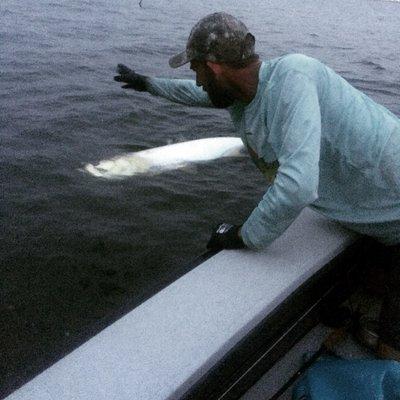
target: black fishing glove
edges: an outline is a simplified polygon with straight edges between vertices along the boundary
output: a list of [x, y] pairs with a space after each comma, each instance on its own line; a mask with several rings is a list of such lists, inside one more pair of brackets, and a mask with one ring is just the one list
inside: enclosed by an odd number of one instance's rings
[[210, 239], [207, 245], [207, 249], [213, 250], [228, 249], [238, 249], [246, 247], [241, 237], [239, 237], [239, 231], [241, 226], [226, 223], [222, 223], [214, 228]]
[[138, 74], [133, 70], [129, 68], [122, 64], [118, 64], [117, 69], [117, 73], [120, 75], [114, 76], [114, 80], [118, 82], [123, 82], [127, 84], [121, 87], [124, 89], [133, 89], [137, 91], [147, 91], [147, 77], [143, 75]]

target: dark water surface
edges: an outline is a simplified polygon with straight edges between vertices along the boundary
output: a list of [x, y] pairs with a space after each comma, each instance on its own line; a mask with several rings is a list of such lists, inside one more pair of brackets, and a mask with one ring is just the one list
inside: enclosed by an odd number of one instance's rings
[[249, 159], [225, 159], [151, 177], [134, 177], [121, 181], [105, 181], [84, 174], [78, 170], [85, 162], [95, 162], [124, 152], [152, 147], [178, 141], [214, 136], [233, 136], [233, 128], [226, 112], [184, 107], [141, 93], [123, 91], [112, 79], [116, 63], [124, 63], [147, 75], [171, 77], [194, 77], [188, 67], [170, 70], [167, 58], [184, 48], [190, 28], [202, 15], [223, 10], [242, 18], [257, 38], [257, 50], [264, 59], [299, 51], [328, 64], [356, 86], [398, 115], [400, 111], [399, 47], [400, 39], [400, 2], [366, 0], [246, 1], [164, 1], [143, 0], [141, 9], [135, 0], [48, 1], [44, 0], [2, 0], [0, 6], [0, 121], [1, 135], [0, 328], [0, 398], [18, 386], [114, 320], [190, 269], [190, 262], [204, 251], [211, 227], [220, 221], [243, 222], [268, 186]]

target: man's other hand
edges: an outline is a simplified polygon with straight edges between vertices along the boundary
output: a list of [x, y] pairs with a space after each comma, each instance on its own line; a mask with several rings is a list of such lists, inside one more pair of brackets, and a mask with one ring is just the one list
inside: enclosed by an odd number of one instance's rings
[[207, 245], [207, 249], [213, 250], [228, 249], [238, 249], [246, 247], [240, 235], [241, 226], [226, 223], [222, 223], [214, 228], [210, 239]]
[[147, 77], [143, 75], [138, 74], [133, 70], [122, 64], [118, 64], [117, 69], [117, 73], [120, 75], [114, 76], [114, 80], [118, 82], [123, 82], [127, 84], [121, 87], [124, 89], [133, 89], [137, 91], [147, 91]]

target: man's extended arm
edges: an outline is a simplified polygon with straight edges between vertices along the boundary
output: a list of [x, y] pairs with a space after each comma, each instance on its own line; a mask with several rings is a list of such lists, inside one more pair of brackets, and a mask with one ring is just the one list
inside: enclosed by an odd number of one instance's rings
[[127, 83], [121, 88], [128, 89], [133, 89], [139, 91], [146, 91], [154, 95], [162, 97], [177, 103], [190, 106], [207, 107], [213, 107], [207, 93], [197, 86], [194, 80], [184, 79], [175, 79], [155, 78], [142, 75], [137, 73], [133, 70], [121, 64], [118, 64], [117, 71], [119, 75], [114, 77], [115, 81]]
[[270, 139], [272, 143], [280, 164], [276, 178], [248, 219], [242, 226], [241, 233], [244, 243], [250, 248], [259, 249], [268, 245], [285, 231], [298, 215], [302, 209], [316, 200], [318, 196], [319, 168], [319, 163], [321, 132], [321, 119], [317, 89], [314, 82], [304, 74], [294, 71], [285, 74], [279, 84], [272, 88], [268, 96], [273, 99], [274, 107], [269, 110], [269, 116], [268, 127], [270, 131]]

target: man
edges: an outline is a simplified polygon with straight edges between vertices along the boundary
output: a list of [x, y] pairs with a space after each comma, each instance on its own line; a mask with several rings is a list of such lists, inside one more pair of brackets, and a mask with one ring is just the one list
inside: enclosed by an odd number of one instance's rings
[[191, 31], [185, 51], [170, 59], [170, 66], [175, 68], [190, 62], [190, 68], [196, 72], [196, 82], [189, 80], [152, 78], [140, 75], [122, 65], [118, 66], [119, 75], [114, 80], [127, 83], [123, 87], [151, 93], [182, 104], [226, 108], [231, 115], [234, 125], [257, 165], [272, 183], [261, 201], [241, 227], [223, 223], [214, 230], [208, 248], [243, 248], [259, 249], [268, 245], [285, 231], [303, 209], [307, 206], [355, 231], [372, 237], [387, 245], [393, 257], [389, 293], [381, 317], [381, 336], [386, 350], [400, 349], [400, 273], [394, 269], [400, 262], [400, 120], [393, 114], [353, 87], [331, 69], [314, 59], [296, 53], [261, 63], [255, 51], [255, 39], [242, 22], [225, 13], [215, 13], [202, 18]]

